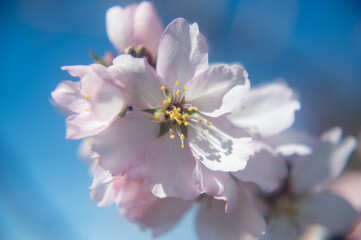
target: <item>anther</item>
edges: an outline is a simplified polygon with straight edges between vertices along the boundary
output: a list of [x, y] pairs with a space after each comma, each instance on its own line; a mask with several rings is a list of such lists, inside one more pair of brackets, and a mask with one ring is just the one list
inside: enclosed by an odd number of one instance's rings
[[187, 88], [183, 88], [183, 91], [187, 91], [188, 89]]
[[188, 126], [189, 124], [188, 120], [187, 122], [186, 120], [184, 123], [185, 126]]
[[176, 93], [179, 97], [180, 95], [180, 90], [177, 90]]
[[209, 126], [211, 126], [213, 124], [210, 122], [205, 123]]
[[181, 134], [180, 136], [180, 140], [183, 140], [185, 138], [184, 134]]
[[200, 118], [199, 120], [198, 118], [198, 122], [199, 122], [203, 123], [204, 121], [204, 120]]
[[196, 111], [200, 110], [198, 108], [194, 107], [194, 110]]
[[209, 130], [205, 129], [207, 130], [204, 130], [205, 133], [209, 134]]
[[179, 81], [176, 81], [176, 86], [177, 86], [181, 83]]
[[87, 95], [83, 96], [87, 99], [91, 98]]
[[184, 144], [181, 144], [180, 147], [182, 149], [184, 149]]
[[165, 105], [169, 102], [166, 100], [165, 100], [163, 101], [163, 105]]
[[170, 139], [174, 139], [175, 137], [175, 135], [171, 134], [170, 137]]
[[190, 107], [189, 106], [188, 111], [193, 111], [194, 109], [194, 107]]
[[168, 98], [168, 103], [171, 103], [171, 98]]
[[164, 91], [166, 90], [166, 87], [165, 86], [161, 86], [161, 90]]
[[85, 109], [85, 111], [89, 111], [89, 109]]

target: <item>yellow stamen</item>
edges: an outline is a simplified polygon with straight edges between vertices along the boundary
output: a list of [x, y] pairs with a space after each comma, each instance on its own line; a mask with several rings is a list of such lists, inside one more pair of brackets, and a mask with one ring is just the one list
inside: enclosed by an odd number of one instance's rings
[[170, 137], [170, 139], [174, 139], [175, 137], [175, 135], [171, 134]]
[[182, 149], [184, 149], [184, 144], [181, 144], [180, 147]]
[[196, 111], [200, 110], [198, 108], [194, 107], [194, 110]]
[[176, 86], [177, 86], [181, 83], [179, 81], [176, 81]]
[[199, 120], [198, 118], [198, 122], [199, 122], [203, 123], [204, 121], [204, 120], [200, 118]]
[[161, 86], [161, 90], [163, 91], [167, 89], [166, 88], [165, 86]]
[[184, 123], [185, 126], [188, 126], [189, 124], [188, 120], [187, 122], [186, 120]]
[[89, 109], [85, 109], [85, 111], [89, 111]]
[[183, 91], [187, 91], [188, 89], [187, 88], [183, 88]]
[[183, 140], [185, 137], [183, 133], [181, 136], [180, 134], [180, 140]]
[[193, 111], [194, 109], [194, 107], [190, 107], [189, 106], [188, 111]]
[[91, 98], [87, 95], [83, 96], [87, 99]]
[[168, 98], [168, 103], [171, 103], [171, 98]]
[[207, 130], [204, 130], [205, 133], [209, 134], [209, 130], [205, 129]]
[[180, 95], [180, 90], [177, 90], [176, 93], [179, 97]]
[[165, 105], [169, 102], [166, 100], [165, 100], [163, 101], [163, 105]]
[[213, 124], [210, 122], [205, 123], [209, 126], [211, 126]]

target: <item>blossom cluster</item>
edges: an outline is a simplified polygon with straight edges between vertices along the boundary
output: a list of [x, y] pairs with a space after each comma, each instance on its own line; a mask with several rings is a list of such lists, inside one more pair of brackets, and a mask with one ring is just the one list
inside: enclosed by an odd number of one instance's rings
[[116, 6], [109, 9], [106, 14], [106, 26], [109, 39], [116, 49], [118, 57], [109, 53], [103, 58], [95, 56], [97, 63], [88, 65], [66, 66], [62, 68], [81, 81], [62, 81], [51, 94], [57, 106], [71, 112], [66, 120], [66, 139], [85, 139], [79, 149], [81, 156], [87, 159], [92, 166], [93, 182], [90, 188], [90, 198], [100, 206], [117, 205], [122, 216], [152, 231], [155, 237], [172, 229], [192, 206], [197, 206], [196, 227], [199, 239], [292, 239], [307, 238], [307, 234], [319, 234], [320, 239], [330, 236], [343, 236], [351, 232], [356, 226], [361, 208], [342, 192], [342, 185], [336, 183], [350, 155], [356, 148], [357, 142], [354, 137], [342, 138], [342, 130], [338, 127], [328, 130], [318, 138], [290, 129], [295, 119], [295, 112], [301, 108], [294, 91], [283, 82], [273, 82], [251, 89], [247, 71], [241, 65], [209, 64], [206, 38], [199, 31], [197, 23], [190, 24], [183, 18], [174, 19], [164, 30], [162, 24], [152, 4], [147, 1], [125, 7]]

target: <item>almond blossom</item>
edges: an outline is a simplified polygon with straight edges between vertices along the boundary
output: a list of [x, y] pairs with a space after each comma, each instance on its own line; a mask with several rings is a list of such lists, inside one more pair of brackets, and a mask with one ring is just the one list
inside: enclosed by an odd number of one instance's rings
[[114, 82], [104, 66], [97, 64], [93, 64], [88, 66], [70, 66], [62, 67], [63, 70], [67, 70], [72, 76], [81, 78], [80, 82], [62, 81], [52, 93], [53, 98], [57, 104], [73, 113], [66, 119], [66, 137], [69, 139], [77, 139], [94, 135], [102, 131], [109, 126], [116, 116], [126, 109], [126, 105], [124, 101], [123, 95], [118, 87], [114, 83]]
[[292, 164], [290, 177], [285, 182], [284, 186], [271, 196], [266, 196], [266, 200], [265, 204], [270, 207], [268, 214], [269, 224], [269, 228], [266, 233], [261, 239], [290, 239], [299, 237], [310, 226], [316, 224], [324, 226], [333, 234], [341, 234], [348, 231], [357, 216], [357, 212], [346, 200], [327, 191], [326, 187], [330, 182], [338, 177], [342, 171], [350, 154], [355, 150], [357, 142], [355, 138], [348, 137], [341, 141], [341, 128], [334, 128], [323, 134], [310, 155], [303, 156], [293, 161]]
[[149, 186], [154, 194], [159, 197], [180, 197], [184, 199], [193, 199], [203, 192], [221, 192], [224, 188], [224, 179], [223, 172], [234, 172], [245, 168], [248, 159], [253, 155], [254, 149], [251, 138], [245, 131], [230, 124], [225, 115], [231, 111], [242, 102], [249, 88], [249, 82], [247, 72], [240, 66], [236, 65], [230, 66], [224, 65], [208, 66], [207, 44], [203, 36], [199, 33], [197, 23], [190, 25], [184, 19], [180, 18], [170, 23], [164, 32], [159, 45], [156, 72], [145, 59], [135, 58], [129, 55], [119, 55], [107, 70], [122, 90], [127, 103], [133, 110], [123, 117], [119, 117], [106, 129], [94, 137], [93, 150], [100, 155], [99, 164], [113, 175], [118, 175], [126, 173], [135, 180], [142, 180], [144, 184]]

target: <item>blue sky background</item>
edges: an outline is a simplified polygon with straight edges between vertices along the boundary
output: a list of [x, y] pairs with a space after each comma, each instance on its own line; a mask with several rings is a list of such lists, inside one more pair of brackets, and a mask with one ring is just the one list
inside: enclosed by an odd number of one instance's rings
[[[77, 158], [78, 141], [66, 141], [64, 119], [50, 103], [50, 93], [60, 81], [71, 78], [59, 68], [64, 65], [87, 64], [93, 62], [88, 55], [89, 48], [100, 54], [113, 49], [106, 37], [104, 15], [107, 8], [117, 4], [123, 5], [134, 1], [86, 0], [4, 0], [0, 2], [0, 77], [1, 81], [0, 94], [1, 113], [0, 118], [0, 239], [84, 239], [88, 240], [103, 239], [151, 239], [149, 232], [141, 232], [137, 226], [120, 217], [115, 206], [100, 209], [89, 198], [88, 188], [92, 182], [86, 165]], [[356, 135], [361, 123], [361, 2], [338, 0], [327, 1], [313, 0], [244, 0], [238, 1], [216, 0], [167, 0], [155, 0], [154, 2], [165, 26], [175, 17], [184, 17], [191, 22], [198, 22], [209, 43], [211, 62], [240, 62], [247, 68], [253, 85], [281, 77], [286, 79], [290, 86], [296, 90], [301, 98], [303, 109], [297, 115], [296, 127], [305, 129], [316, 134], [331, 126], [341, 125], [347, 134]], [[176, 229], [159, 239], [196, 239], [192, 211]]]

